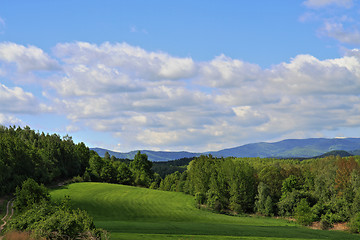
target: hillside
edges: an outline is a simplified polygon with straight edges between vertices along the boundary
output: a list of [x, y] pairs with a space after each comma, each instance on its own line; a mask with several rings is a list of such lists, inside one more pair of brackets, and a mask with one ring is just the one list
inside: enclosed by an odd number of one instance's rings
[[296, 226], [294, 223], [283, 220], [259, 217], [235, 217], [212, 213], [208, 211], [200, 210], [195, 207], [194, 200], [192, 196], [181, 193], [155, 190], [120, 185], [100, 183], [79, 183], [66, 186], [51, 192], [52, 198], [61, 200], [65, 195], [69, 195], [75, 207], [87, 210], [94, 219], [95, 225], [111, 232], [111, 239], [195, 239], [265, 239], [337, 239], [359, 239], [359, 235], [354, 235], [343, 232], [329, 231], [318, 231]]
[[[176, 152], [158, 151], [145, 150], [141, 150], [140, 149], [141, 153], [145, 153], [150, 161], [164, 161], [175, 160], [183, 158], [190, 158], [198, 156], [199, 156], [203, 153], [194, 153], [183, 151]], [[133, 159], [136, 154], [139, 150], [129, 152], [125, 153], [117, 152], [101, 148], [90, 148], [96, 152], [102, 157], [104, 156], [107, 151], [111, 156], [115, 156], [116, 158], [125, 159]]]
[[336, 138], [332, 139], [320, 138], [312, 138], [310, 139], [290, 139], [272, 143], [259, 143], [249, 144], [238, 147], [223, 150], [215, 152], [211, 152], [212, 155], [219, 157], [226, 157], [230, 156], [241, 157], [270, 157], [281, 158], [304, 157], [304, 158], [318, 156], [331, 151], [337, 150], [352, 151], [360, 149], [360, 138], [348, 138], [340, 139]]
[[[264, 142], [248, 144], [241, 146], [217, 151], [213, 151], [201, 153], [194, 153], [182, 151], [178, 152], [153, 151], [147, 150], [141, 150], [142, 153], [146, 153], [151, 161], [165, 161], [174, 160], [182, 158], [187, 158], [210, 154], [217, 157], [260, 157], [264, 158], [268, 157], [281, 158], [306, 158], [318, 156], [334, 150], [343, 150], [355, 155], [359, 152], [360, 146], [360, 138], [335, 138], [331, 139], [321, 138], [312, 138], [308, 139], [289, 139], [272, 143], [268, 143]], [[132, 159], [135, 155], [137, 151], [135, 151], [124, 153], [115, 152], [99, 148], [93, 148], [92, 150], [96, 151], [100, 156], [104, 156], [106, 151], [118, 158], [125, 158]]]

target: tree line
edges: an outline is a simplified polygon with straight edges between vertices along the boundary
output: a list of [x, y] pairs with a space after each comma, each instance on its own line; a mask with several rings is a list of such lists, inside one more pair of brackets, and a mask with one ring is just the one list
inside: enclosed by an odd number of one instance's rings
[[294, 217], [300, 224], [309, 225], [315, 221], [319, 221], [322, 229], [328, 229], [334, 224], [340, 222], [349, 222], [350, 229], [354, 232], [360, 232], [360, 156], [350, 157], [330, 156], [318, 159], [301, 160], [286, 160], [251, 158], [215, 158], [210, 155], [198, 157], [191, 162], [183, 173], [176, 172], [165, 177], [159, 185], [159, 189], [163, 190], [183, 192], [194, 195], [197, 206], [206, 208], [220, 213], [231, 214], [256, 213], [265, 216], [273, 216]]
[[302, 160], [249, 158], [215, 158], [211, 156], [202, 156], [192, 159], [185, 159], [159, 165], [159, 173], [154, 172], [153, 163], [149, 161], [147, 155], [138, 152], [133, 160], [118, 159], [106, 153], [103, 158], [82, 143], [75, 144], [69, 136], [63, 137], [36, 132], [28, 127], [23, 128], [9, 127], [0, 127], [0, 195], [11, 193], [27, 179], [32, 177], [36, 182], [47, 184], [74, 177], [74, 181], [88, 181], [105, 182], [147, 187], [161, 190], [183, 192], [194, 196], [196, 204], [199, 208], [206, 208], [219, 213], [232, 214], [254, 213], [266, 216], [274, 216], [295, 217], [300, 224], [308, 225], [315, 221], [319, 221], [322, 228], [326, 229], [339, 222], [349, 222], [353, 232], [360, 232], [360, 156], [351, 157], [329, 156], [323, 158]]
[[16, 187], [21, 185], [26, 179], [31, 178], [40, 183], [46, 184], [50, 184], [63, 179], [67, 179], [78, 175], [82, 175], [89, 165], [89, 159], [92, 154], [88, 147], [83, 143], [75, 144], [70, 136], [61, 137], [56, 134], [48, 134], [36, 132], [28, 127], [23, 128], [12, 126], [8, 127], [0, 126], [0, 196], [14, 192]]
[[146, 154], [137, 153], [133, 160], [115, 158], [106, 153], [103, 159], [96, 152], [91, 150], [83, 143], [75, 144], [70, 136], [61, 137], [56, 134], [48, 134], [36, 132], [27, 126], [23, 128], [12, 126], [8, 127], [0, 126], [0, 196], [13, 193], [16, 187], [21, 185], [28, 178], [34, 179], [38, 183], [49, 185], [74, 178], [74, 181], [90, 181], [116, 183], [130, 185], [156, 188], [160, 183], [161, 177], [152, 171], [152, 162], [148, 158]]

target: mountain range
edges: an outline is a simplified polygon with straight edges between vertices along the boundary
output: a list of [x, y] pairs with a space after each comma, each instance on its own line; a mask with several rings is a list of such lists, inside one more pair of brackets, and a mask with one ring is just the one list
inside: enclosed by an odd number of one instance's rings
[[[231, 148], [225, 149], [218, 151], [214, 151], [199, 153], [197, 153], [182, 151], [177, 152], [163, 151], [139, 150], [148, 155], [149, 160], [154, 161], [166, 161], [187, 158], [210, 154], [216, 157], [250, 157], [273, 158], [309, 158], [318, 156], [336, 150], [342, 150], [354, 155], [360, 155], [360, 138], [310, 138], [308, 139], [288, 139], [277, 142], [270, 143], [266, 142], [253, 143]], [[125, 153], [117, 152], [99, 148], [90, 148], [103, 157], [106, 152], [117, 158], [122, 158], [133, 159], [138, 150]]]

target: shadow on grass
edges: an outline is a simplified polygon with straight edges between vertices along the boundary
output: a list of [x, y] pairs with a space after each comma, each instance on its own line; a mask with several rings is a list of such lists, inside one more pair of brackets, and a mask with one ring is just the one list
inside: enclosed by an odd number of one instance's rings
[[148, 234], [158, 234], [181, 235], [193, 235], [216, 236], [242, 237], [257, 238], [273, 238], [296, 239], [339, 239], [343, 240], [360, 239], [360, 235], [347, 233], [348, 232], [315, 230], [303, 227], [291, 226], [257, 226], [249, 225], [227, 224], [206, 223], [192, 222], [113, 222], [109, 222], [105, 221], [95, 223], [97, 227], [100, 227], [114, 233], [125, 233]]

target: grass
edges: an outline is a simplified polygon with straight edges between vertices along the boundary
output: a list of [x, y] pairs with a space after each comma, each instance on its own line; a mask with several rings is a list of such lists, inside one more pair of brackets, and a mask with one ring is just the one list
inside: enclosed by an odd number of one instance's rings
[[228, 216], [197, 209], [194, 205], [193, 197], [182, 193], [168, 192], [120, 185], [100, 183], [78, 183], [65, 186], [51, 192], [52, 198], [61, 200], [65, 195], [69, 195], [75, 207], [87, 210], [94, 218], [96, 226], [111, 231], [111, 239], [237, 239], [244, 239], [251, 240], [256, 239], [277, 240], [291, 239], [295, 240], [302, 239], [360, 239], [360, 235], [356, 235], [343, 232], [314, 230], [298, 226], [294, 223], [284, 220], [260, 217], [240, 217]]

